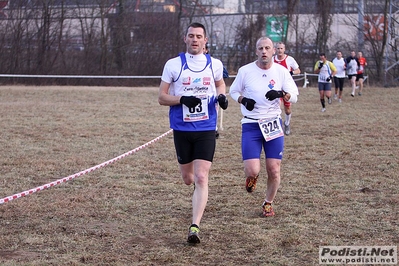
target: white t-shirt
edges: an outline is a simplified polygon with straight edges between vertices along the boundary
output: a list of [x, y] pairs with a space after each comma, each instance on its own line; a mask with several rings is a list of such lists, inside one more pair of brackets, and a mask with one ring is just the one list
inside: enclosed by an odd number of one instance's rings
[[252, 119], [260, 119], [265, 118], [270, 119], [281, 115], [280, 98], [270, 101], [266, 99], [265, 94], [272, 89], [278, 91], [284, 90], [286, 92], [291, 94], [290, 102], [296, 102], [297, 96], [299, 94], [298, 89], [287, 68], [286, 68], [274, 62], [269, 70], [264, 70], [258, 67], [254, 61], [240, 68], [235, 79], [230, 88], [230, 96], [237, 101], [240, 96], [256, 100], [255, 107], [251, 112], [247, 110], [244, 105], [241, 105], [241, 109], [242, 115], [252, 118], [251, 120], [244, 117], [241, 123], [251, 123], [258, 122]]
[[355, 75], [357, 74], [358, 66], [357, 62], [355, 58], [349, 58], [349, 61], [347, 58], [347, 74], [350, 75]]
[[346, 64], [344, 58], [338, 59], [339, 58], [335, 58], [332, 62], [335, 66], [337, 70], [335, 76], [339, 78], [344, 78], [346, 77], [345, 68]]
[[289, 71], [293, 71], [299, 68], [299, 66], [295, 59], [292, 57], [286, 54], [282, 60], [279, 60], [276, 54], [273, 58], [275, 63], [277, 63], [283, 66], [289, 70]]

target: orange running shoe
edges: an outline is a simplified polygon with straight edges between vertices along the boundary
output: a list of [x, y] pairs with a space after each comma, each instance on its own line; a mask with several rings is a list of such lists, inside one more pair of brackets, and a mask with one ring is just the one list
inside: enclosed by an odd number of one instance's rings
[[255, 176], [257, 177], [247, 177], [246, 182], [246, 188], [247, 192], [251, 193], [252, 192], [255, 190], [257, 181], [259, 175]]
[[264, 202], [262, 206], [263, 212], [263, 216], [267, 217], [272, 216], [276, 215], [275, 214], [272, 206], [271, 203]]

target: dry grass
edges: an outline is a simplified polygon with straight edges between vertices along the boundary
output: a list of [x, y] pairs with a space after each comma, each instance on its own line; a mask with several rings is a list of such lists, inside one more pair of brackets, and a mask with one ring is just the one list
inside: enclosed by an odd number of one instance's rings
[[[351, 98], [346, 87], [342, 105], [335, 101], [321, 114], [317, 88], [301, 89], [299, 102], [293, 107], [292, 134], [286, 140], [282, 171], [282, 182], [275, 203], [276, 216], [268, 219], [260, 217], [266, 182], [264, 162], [257, 190], [251, 195], [245, 191], [240, 149], [240, 121], [239, 105], [231, 101], [229, 109], [224, 112], [224, 129], [219, 138], [210, 180], [210, 197], [201, 225], [202, 243], [193, 248], [186, 244], [186, 232], [191, 219], [191, 196], [193, 188], [184, 185], [179, 175], [171, 134], [142, 150], [113, 164], [49, 189], [0, 205], [0, 265], [11, 265], [317, 265], [319, 245], [398, 245], [399, 211], [398, 176], [398, 114], [396, 107], [399, 92], [398, 88], [366, 88], [363, 96]], [[45, 184], [96, 165], [137, 147], [169, 130], [167, 107], [159, 106], [157, 102], [157, 88], [34, 87], [2, 86], [0, 90], [1, 164], [0, 198]]]

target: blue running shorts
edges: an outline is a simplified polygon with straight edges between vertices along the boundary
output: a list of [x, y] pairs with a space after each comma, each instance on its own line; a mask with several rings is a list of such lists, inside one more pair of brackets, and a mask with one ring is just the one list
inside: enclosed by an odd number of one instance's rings
[[[259, 123], [243, 123], [242, 126], [242, 137], [241, 141], [242, 151], [242, 160], [253, 159], [260, 159], [262, 149], [262, 145], [265, 152], [265, 158], [273, 158], [281, 160], [283, 156], [284, 142], [284, 136], [280, 137], [267, 142], [265, 140], [259, 127]], [[280, 122], [282, 125], [282, 121], [280, 118]]]

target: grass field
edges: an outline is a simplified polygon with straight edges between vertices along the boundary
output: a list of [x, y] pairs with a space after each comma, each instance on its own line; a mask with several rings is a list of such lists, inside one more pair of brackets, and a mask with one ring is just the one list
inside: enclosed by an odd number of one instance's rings
[[[217, 142], [215, 158], [211, 171], [209, 200], [201, 225], [202, 244], [194, 247], [187, 245], [186, 240], [188, 227], [191, 221], [191, 198], [193, 187], [185, 186], [179, 174], [171, 134], [121, 160], [102, 168], [51, 188], [0, 205], [0, 265], [264, 265], [319, 265], [319, 246], [332, 245], [371, 246], [399, 246], [399, 139], [397, 102], [399, 98], [399, 89], [366, 87], [363, 96], [351, 98], [346, 86], [342, 104], [335, 101], [322, 114], [317, 88], [300, 89], [299, 102], [294, 105], [291, 125], [292, 135], [285, 138], [285, 151], [282, 167], [282, 181], [274, 204], [276, 217], [261, 218], [261, 207], [266, 187], [266, 173], [263, 160], [257, 190], [251, 194], [246, 193], [240, 149], [240, 106], [230, 99], [230, 106], [223, 114], [223, 130]], [[0, 160], [1, 166], [0, 199], [82, 171], [140, 146], [168, 131], [168, 108], [157, 104], [157, 88], [53, 87], [33, 87], [1, 86], [0, 91]]]

